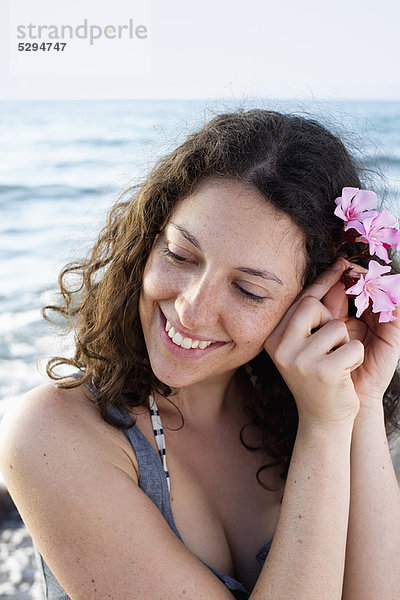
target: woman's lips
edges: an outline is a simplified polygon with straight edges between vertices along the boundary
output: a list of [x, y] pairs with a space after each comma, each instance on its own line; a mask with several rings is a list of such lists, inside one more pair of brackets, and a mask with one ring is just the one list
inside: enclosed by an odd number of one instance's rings
[[189, 349], [183, 348], [175, 344], [168, 335], [165, 329], [166, 323], [166, 318], [160, 308], [159, 306], [159, 312], [160, 334], [163, 341], [168, 351], [176, 356], [187, 359], [195, 359], [200, 357], [211, 352], [217, 348], [225, 344], [225, 342], [216, 342], [210, 345], [204, 349], [195, 348]]

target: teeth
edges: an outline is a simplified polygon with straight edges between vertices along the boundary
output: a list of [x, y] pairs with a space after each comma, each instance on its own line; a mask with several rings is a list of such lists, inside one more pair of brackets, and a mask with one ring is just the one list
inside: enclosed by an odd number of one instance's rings
[[177, 345], [187, 349], [192, 348], [197, 348], [204, 349], [213, 343], [210, 341], [205, 341], [193, 340], [187, 337], [185, 338], [178, 332], [174, 328], [167, 319], [165, 329], [172, 341]]
[[182, 347], [187, 349], [191, 348], [192, 342], [191, 338], [184, 338], [181, 344]]
[[172, 339], [173, 342], [178, 345], [182, 345], [181, 344], [183, 340], [183, 339], [182, 335], [178, 332], [176, 332]]

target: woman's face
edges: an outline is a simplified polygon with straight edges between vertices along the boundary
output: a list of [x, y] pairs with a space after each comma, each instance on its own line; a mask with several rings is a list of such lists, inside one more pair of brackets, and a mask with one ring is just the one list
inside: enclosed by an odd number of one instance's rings
[[[145, 268], [139, 303], [139, 312], [146, 345], [152, 369], [157, 378], [172, 387], [181, 387], [220, 376], [234, 370], [254, 357], [262, 350], [264, 342], [277, 325], [300, 291], [300, 283], [306, 260], [302, 232], [287, 216], [270, 205], [256, 189], [249, 189], [237, 182], [208, 180], [196, 189], [195, 193], [178, 203], [165, 229], [156, 238]], [[180, 335], [174, 335], [172, 341], [166, 331], [167, 320]], [[198, 341], [214, 342], [205, 348]]]

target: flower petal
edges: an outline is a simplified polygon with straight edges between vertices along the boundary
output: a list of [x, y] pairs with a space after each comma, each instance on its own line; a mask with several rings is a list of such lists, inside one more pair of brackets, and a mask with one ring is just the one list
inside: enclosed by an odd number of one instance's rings
[[388, 253], [386, 249], [382, 244], [377, 241], [376, 240], [374, 244], [370, 239], [370, 254], [372, 255], [374, 254], [383, 260], [388, 264], [392, 261], [388, 258]]
[[357, 230], [360, 234], [365, 236], [366, 235], [366, 231], [364, 226], [364, 222], [361, 222], [357, 220], [349, 220], [346, 225], [344, 229], [346, 231], [349, 229], [353, 228]]
[[348, 205], [357, 194], [360, 190], [359, 188], [351, 187], [344, 187], [342, 190], [342, 200]]
[[354, 302], [357, 309], [356, 317], [359, 318], [366, 308], [368, 308], [369, 304], [369, 299], [368, 295], [364, 292], [363, 293], [356, 297]]
[[364, 277], [361, 273], [360, 279], [352, 286], [346, 290], [346, 294], [353, 295], [358, 295], [364, 292], [365, 288], [365, 282]]
[[344, 212], [343, 211], [342, 206], [339, 204], [336, 208], [334, 212], [335, 216], [336, 216], [346, 221], [348, 220]]
[[384, 291], [377, 288], [369, 292], [373, 302], [373, 306], [372, 311], [376, 313], [376, 312], [392, 310], [396, 308], [397, 304], [392, 301], [385, 291]]
[[374, 210], [370, 210], [372, 211], [364, 211], [357, 214], [357, 217], [359, 221], [363, 222], [366, 218], [372, 219], [376, 218], [378, 216], [378, 212]]
[[396, 247], [400, 242], [400, 231], [394, 228], [388, 228], [386, 229], [381, 229], [379, 232], [379, 237], [381, 241], [387, 243], [391, 247]]
[[376, 208], [378, 200], [375, 192], [368, 190], [359, 190], [355, 197], [353, 201], [353, 205], [358, 205], [356, 206], [361, 210], [359, 211], [363, 211]]
[[385, 227], [393, 228], [397, 223], [396, 219], [385, 207], [378, 215], [374, 220], [372, 226], [375, 229], [379, 229]]
[[392, 268], [389, 266], [384, 266], [374, 260], [370, 260], [368, 267], [368, 272], [365, 277], [366, 282], [370, 281], [379, 277], [385, 273], [389, 272]]
[[380, 314], [378, 322], [380, 323], [385, 322], [390, 322], [398, 319], [395, 317], [393, 312], [391, 311], [382, 311]]
[[384, 277], [381, 277], [378, 283], [379, 287], [384, 291], [391, 297], [394, 302], [400, 303], [400, 274], [395, 274], [393, 275], [388, 275]]

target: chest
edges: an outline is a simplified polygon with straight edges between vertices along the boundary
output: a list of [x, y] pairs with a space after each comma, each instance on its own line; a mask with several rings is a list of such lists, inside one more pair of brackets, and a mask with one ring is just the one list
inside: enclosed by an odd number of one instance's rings
[[[283, 490], [278, 467], [270, 467], [262, 471], [260, 476], [263, 483], [276, 489], [269, 491], [260, 486], [256, 478], [256, 471], [272, 461], [262, 452], [252, 452], [244, 447], [239, 438], [240, 427], [229, 424], [224, 427], [217, 427], [204, 433], [193, 432], [188, 426], [174, 431], [164, 427], [167, 462], [171, 484], [170, 502], [175, 523], [185, 545], [199, 558], [208, 565], [219, 571], [237, 579], [250, 589], [254, 586], [260, 571], [256, 556], [260, 549], [272, 539], [278, 519]], [[153, 448], [157, 451], [150, 420], [148, 414], [136, 415], [137, 424]], [[245, 441], [250, 442], [249, 437], [245, 435]], [[256, 442], [254, 434], [250, 441]]]

